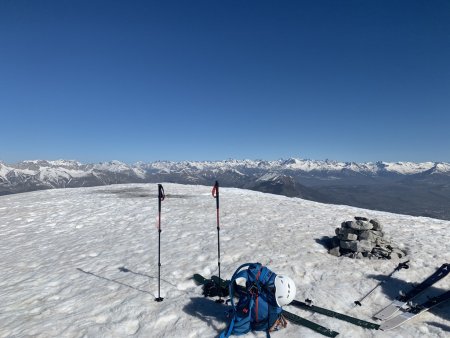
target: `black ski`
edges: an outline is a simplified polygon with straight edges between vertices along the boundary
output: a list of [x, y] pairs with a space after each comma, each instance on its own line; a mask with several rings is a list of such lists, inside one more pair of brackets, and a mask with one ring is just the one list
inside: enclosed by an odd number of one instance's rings
[[[331, 317], [352, 323], [352, 324], [360, 326], [368, 329], [372, 329], [379, 330], [379, 324], [369, 322], [343, 314], [327, 309], [305, 303], [297, 300], [293, 300], [290, 304], [296, 307], [325, 315]], [[212, 276], [211, 279], [217, 284], [224, 288], [228, 288], [228, 281], [223, 280], [219, 280], [218, 276]]]
[[[336, 337], [339, 333], [316, 323], [308, 320], [302, 317], [285, 310], [283, 310], [282, 315], [293, 324], [303, 326], [309, 328], [314, 331], [328, 337]], [[217, 276], [211, 276], [211, 280], [222, 289], [226, 288], [228, 290], [229, 283], [230, 281], [222, 279]]]
[[314, 322], [308, 320], [304, 318], [292, 313], [285, 310], [283, 310], [282, 315], [290, 322], [294, 324], [306, 327], [311, 329], [316, 332], [328, 337], [335, 337], [340, 333], [327, 328], [322, 326]]
[[207, 279], [201, 275], [199, 274], [195, 274], [194, 273], [193, 278], [196, 283], [196, 284], [200, 285], [204, 285], [209, 280]]
[[296, 307], [313, 312], [325, 315], [334, 318], [342, 320], [367, 329], [371, 329], [378, 330], [380, 326], [379, 324], [373, 323], [366, 321], [350, 316], [327, 309], [296, 300], [294, 300], [289, 304]]
[[211, 279], [208, 279], [204, 277], [199, 274], [194, 274], [193, 277], [194, 281], [199, 285], [203, 285], [203, 294], [205, 297], [226, 296], [228, 295], [228, 286], [224, 287], [218, 283]]
[[386, 331], [394, 328], [399, 326], [407, 321], [412, 319], [422, 313], [427, 311], [433, 307], [438, 305], [449, 300], [450, 300], [450, 290], [438, 296], [434, 297], [421, 304], [412, 306], [408, 309], [402, 313], [396, 316], [385, 321], [380, 325], [380, 329]]
[[385, 320], [393, 316], [399, 310], [406, 307], [409, 301], [443, 278], [449, 274], [450, 270], [450, 264], [444, 264], [434, 273], [421, 283], [413, 288], [405, 294], [398, 297], [390, 304], [386, 307], [374, 315], [374, 318]]

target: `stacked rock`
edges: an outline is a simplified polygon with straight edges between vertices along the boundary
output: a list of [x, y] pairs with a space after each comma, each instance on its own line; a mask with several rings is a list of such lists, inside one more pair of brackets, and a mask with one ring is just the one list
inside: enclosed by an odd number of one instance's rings
[[340, 228], [336, 228], [336, 237], [333, 238], [333, 246], [329, 253], [336, 256], [344, 256], [354, 258], [363, 258], [363, 257], [384, 259], [399, 258], [403, 257], [407, 254], [397, 247], [393, 245], [391, 241], [384, 237], [383, 226], [377, 219], [370, 219], [363, 217], [355, 217], [355, 221], [346, 221], [342, 223]]

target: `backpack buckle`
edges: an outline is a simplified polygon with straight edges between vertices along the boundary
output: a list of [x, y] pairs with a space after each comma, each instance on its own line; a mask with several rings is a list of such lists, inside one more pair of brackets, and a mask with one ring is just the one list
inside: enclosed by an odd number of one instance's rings
[[258, 295], [260, 290], [260, 288], [258, 284], [257, 283], [253, 283], [249, 289], [248, 288], [248, 292], [252, 295]]

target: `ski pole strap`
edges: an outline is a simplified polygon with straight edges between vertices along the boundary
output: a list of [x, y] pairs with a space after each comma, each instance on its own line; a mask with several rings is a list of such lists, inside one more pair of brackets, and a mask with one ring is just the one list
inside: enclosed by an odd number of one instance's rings
[[158, 184], [158, 195], [159, 201], [163, 201], [165, 199], [165, 195], [163, 187], [161, 184]]
[[218, 181], [216, 181], [213, 187], [212, 191], [212, 195], [216, 200], [216, 208], [219, 209], [219, 185]]

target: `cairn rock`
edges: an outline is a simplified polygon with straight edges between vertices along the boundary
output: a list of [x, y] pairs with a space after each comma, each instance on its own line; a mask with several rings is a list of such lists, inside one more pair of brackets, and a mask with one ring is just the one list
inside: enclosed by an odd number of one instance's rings
[[346, 235], [347, 234], [358, 234], [358, 231], [355, 230], [351, 228], [344, 226], [345, 227], [337, 228], [336, 230], [336, 234]]
[[340, 240], [347, 240], [345, 241], [352, 240], [357, 240], [358, 238], [358, 236], [353, 229], [343, 228], [337, 228], [335, 232], [336, 232], [337, 236]]
[[342, 240], [349, 241], [353, 241], [358, 239], [358, 235], [356, 234], [345, 232], [342, 234], [338, 235], [338, 238]]
[[341, 228], [350, 228], [353, 221], [346, 221], [344, 222], [341, 223]]
[[371, 242], [367, 240], [360, 240], [359, 242], [358, 240], [357, 252], [371, 252], [374, 246], [375, 245]]
[[406, 253], [393, 244], [391, 240], [386, 237], [381, 222], [375, 219], [370, 219], [356, 215], [355, 220], [342, 222], [341, 227], [335, 229], [335, 236], [329, 253], [338, 257], [342, 256], [345, 257], [361, 259], [365, 258], [372, 259], [382, 259], [401, 258], [407, 255]]
[[376, 243], [377, 239], [383, 237], [384, 235], [384, 233], [380, 231], [367, 230], [365, 231], [361, 231], [359, 235], [358, 236], [358, 240], [367, 240], [371, 242]]
[[330, 250], [329, 249], [329, 254], [333, 255], [337, 257], [339, 257], [341, 255], [340, 252], [340, 248], [341, 247], [337, 246], [335, 247]]
[[351, 229], [358, 230], [369, 230], [373, 228], [373, 225], [367, 221], [359, 220], [355, 221], [351, 221], [351, 222], [349, 226]]
[[386, 259], [391, 259], [391, 253], [389, 250], [379, 247], [375, 247], [372, 251], [372, 255], [379, 258]]
[[391, 242], [387, 239], [385, 238], [379, 237], [377, 238], [376, 239], [376, 245], [382, 247], [384, 247], [389, 246]]
[[381, 223], [376, 219], [371, 219], [370, 222], [373, 226], [373, 230], [380, 231], [384, 230], [383, 229], [383, 227]]
[[355, 241], [347, 241], [341, 240], [340, 243], [340, 247], [345, 250], [349, 250], [353, 252], [356, 252], [357, 250], [357, 245], [358, 241], [354, 240]]

